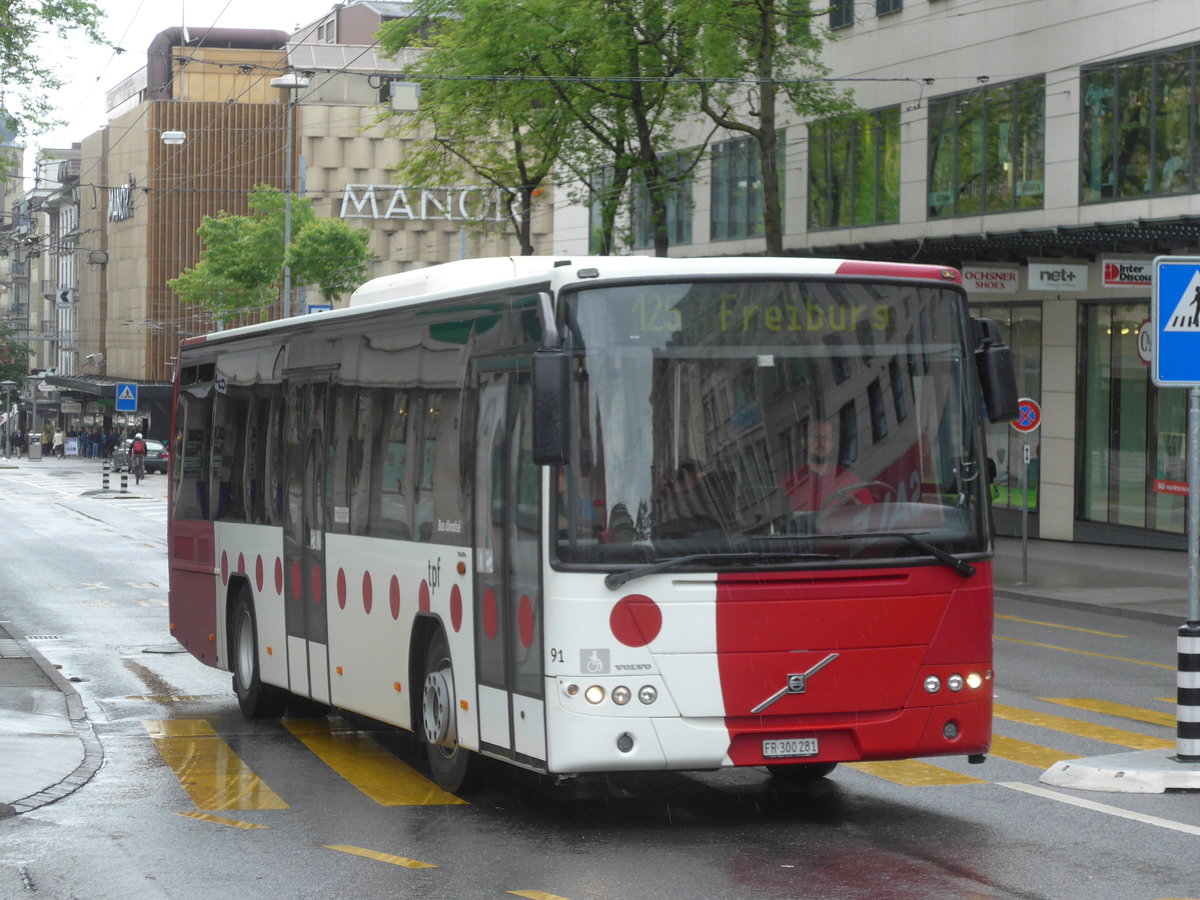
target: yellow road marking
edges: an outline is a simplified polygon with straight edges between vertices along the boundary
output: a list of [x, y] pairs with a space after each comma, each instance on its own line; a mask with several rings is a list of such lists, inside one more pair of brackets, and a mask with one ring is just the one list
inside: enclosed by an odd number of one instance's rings
[[975, 784], [984, 784], [989, 782], [917, 760], [902, 760], [900, 761], [888, 761], [849, 763], [849, 767], [902, 785], [915, 787]]
[[355, 787], [379, 804], [385, 806], [466, 804], [464, 800], [444, 791], [364, 734], [337, 720], [284, 718], [281, 723], [312, 752]]
[[154, 741], [164, 761], [173, 771], [198, 808], [202, 810], [260, 809], [285, 809], [289, 806], [252, 771], [216, 733], [206, 720], [196, 719], [144, 720], [143, 724]]
[[402, 867], [418, 869], [429, 868], [438, 868], [435, 864], [427, 863], [395, 855], [384, 853], [350, 845], [325, 845], [326, 849], [333, 850], [391, 864]]
[[1081, 758], [1079, 756], [1050, 748], [999, 735], [993, 735], [989, 755], [1046, 770], [1062, 760]]
[[995, 640], [1008, 642], [1071, 653], [1148, 666], [1175, 671], [1178, 666], [1159, 663], [1088, 651], [1031, 641], [996, 636]]
[[1175, 715], [1153, 710], [1149, 710], [1094, 698], [1040, 698], [1045, 701], [1073, 708], [1085, 710], [1172, 728], [1177, 724]]
[[531, 900], [567, 900], [567, 899], [554, 894], [533, 890], [524, 890], [520, 891], [507, 891], [506, 893]]
[[1175, 742], [1151, 737], [1137, 733], [1090, 723], [1075, 719], [1031, 711], [994, 703], [993, 712], [994, 717], [1103, 741], [1121, 746], [1144, 750], [1169, 749], [1175, 747]]
[[1069, 626], [1037, 620], [1033, 620], [1015, 616], [996, 614], [994, 618], [1009, 621], [1037, 625], [1045, 627], [1063, 629], [1077, 632], [1123, 639], [1127, 639], [1126, 635], [1111, 633], [1079, 627]]
[[190, 818], [236, 828], [251, 830], [268, 828], [268, 826], [213, 815], [208, 813], [192, 812], [180, 812], [179, 815]]

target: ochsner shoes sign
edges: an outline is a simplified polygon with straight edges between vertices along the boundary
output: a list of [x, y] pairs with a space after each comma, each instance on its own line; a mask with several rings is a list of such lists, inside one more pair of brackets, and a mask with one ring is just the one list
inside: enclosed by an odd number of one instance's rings
[[1153, 265], [1152, 260], [1103, 260], [1103, 283], [1105, 287], [1150, 287], [1152, 283]]
[[1007, 294], [1016, 293], [1018, 286], [1018, 277], [1019, 269], [1015, 267], [993, 266], [974, 264], [968, 264], [963, 267], [962, 273], [964, 286], [969, 293], [998, 293]]

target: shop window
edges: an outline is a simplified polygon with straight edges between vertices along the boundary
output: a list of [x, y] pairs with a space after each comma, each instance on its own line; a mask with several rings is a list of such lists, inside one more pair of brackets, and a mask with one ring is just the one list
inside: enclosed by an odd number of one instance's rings
[[[987, 425], [987, 449], [997, 473], [992, 485], [993, 507], [1021, 511], [1027, 501], [1030, 512], [1037, 512], [1040, 478], [1040, 429], [1027, 436], [1030, 444], [1030, 463], [1026, 471], [1024, 461], [1024, 443], [1027, 437], [1005, 424]], [[999, 327], [1004, 340], [1013, 351], [1018, 395], [1042, 401], [1042, 312], [1040, 304], [1011, 304], [988, 306], [971, 304], [971, 316], [991, 318]], [[1023, 477], [1026, 490], [1022, 491]]]
[[929, 107], [928, 212], [930, 219], [1043, 207], [1044, 197], [1045, 80], [1040, 77], [993, 87], [982, 86], [976, 89], [931, 100]]
[[1196, 191], [1197, 131], [1199, 125], [1194, 83], [1198, 66], [1198, 45], [1182, 49], [1087, 67], [1081, 71], [1081, 125], [1080, 168], [1081, 202], [1100, 202], [1125, 198], [1165, 195]]
[[1078, 395], [1077, 518], [1086, 521], [1183, 535], [1186, 527], [1186, 498], [1182, 493], [1186, 482], [1187, 391], [1156, 388], [1138, 354], [1137, 339], [1140, 326], [1150, 313], [1148, 303], [1082, 305], [1080, 313], [1082, 375]]

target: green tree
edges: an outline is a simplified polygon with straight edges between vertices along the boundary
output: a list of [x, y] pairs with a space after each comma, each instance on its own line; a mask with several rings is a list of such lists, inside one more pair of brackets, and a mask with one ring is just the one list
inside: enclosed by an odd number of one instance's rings
[[12, 381], [22, 384], [29, 370], [28, 363], [30, 352], [28, 345], [19, 340], [14, 330], [9, 326], [0, 323], [0, 381]]
[[44, 43], [39, 39], [52, 32], [65, 42], [73, 40], [75, 34], [81, 32], [88, 40], [101, 45], [109, 45], [98, 29], [103, 13], [99, 5], [89, 0], [0, 0], [0, 71], [4, 80], [0, 87], [0, 123], [17, 135], [33, 133], [53, 125], [52, 108], [48, 94], [65, 84], [63, 73], [71, 70], [43, 52]]
[[818, 56], [828, 35], [819, 18], [829, 10], [826, 4], [804, 0], [677, 0], [678, 13], [685, 39], [680, 43], [680, 69], [695, 83], [700, 109], [719, 127], [748, 136], [755, 142], [763, 184], [763, 228], [767, 255], [780, 255], [783, 250], [783, 226], [780, 175], [777, 163], [780, 106], [786, 101], [800, 119], [824, 118], [851, 109], [849, 99], [835, 88]]
[[390, 132], [403, 137], [420, 136], [393, 168], [403, 182], [449, 186], [464, 181], [491, 186], [499, 199], [496, 215], [508, 223], [525, 256], [534, 253], [532, 230], [534, 200], [553, 170], [572, 124], [568, 111], [559, 103], [553, 86], [542, 79], [532, 59], [546, 26], [534, 33], [522, 32], [511, 11], [518, 6], [504, 0], [425, 0], [418, 14], [385, 23], [380, 32], [380, 46], [387, 55], [399, 56], [415, 46], [423, 49], [417, 68], [422, 76], [419, 108], [414, 112], [398, 111], [383, 116], [393, 122]]
[[205, 217], [197, 231], [203, 244], [200, 262], [167, 282], [185, 304], [206, 308], [218, 322], [264, 320], [280, 295], [285, 263], [291, 267], [295, 285], [316, 284], [328, 300], [363, 281], [372, 257], [367, 247], [368, 235], [339, 221], [318, 219], [308, 198], [291, 198], [291, 244], [285, 248], [286, 195], [277, 188], [260, 185], [249, 195], [247, 216], [224, 213]]

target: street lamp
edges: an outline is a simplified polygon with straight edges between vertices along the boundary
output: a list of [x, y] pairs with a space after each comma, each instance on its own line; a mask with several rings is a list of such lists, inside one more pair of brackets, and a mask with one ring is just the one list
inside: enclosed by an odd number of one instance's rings
[[309, 79], [294, 72], [290, 72], [284, 75], [270, 80], [271, 86], [287, 90], [285, 156], [285, 203], [284, 248], [285, 257], [284, 272], [284, 317], [293, 316], [291, 289], [291, 272], [286, 260], [286, 254], [291, 238], [292, 168], [292, 148], [296, 91], [309, 87]]
[[4, 414], [5, 414], [3, 438], [4, 442], [4, 454], [7, 459], [10, 454], [11, 416], [12, 410], [10, 397], [12, 389], [16, 387], [17, 383], [12, 380], [0, 381], [0, 387], [4, 388], [5, 403]]

